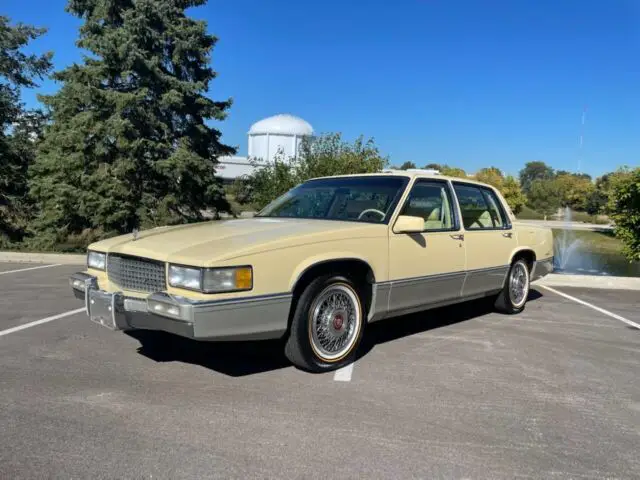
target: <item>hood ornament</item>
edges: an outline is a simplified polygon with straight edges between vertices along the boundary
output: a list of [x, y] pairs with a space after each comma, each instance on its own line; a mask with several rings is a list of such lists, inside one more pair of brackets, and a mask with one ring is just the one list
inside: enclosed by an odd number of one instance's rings
[[133, 237], [133, 241], [137, 240], [138, 239], [138, 235], [139, 233], [138, 229], [133, 229], [132, 232]]

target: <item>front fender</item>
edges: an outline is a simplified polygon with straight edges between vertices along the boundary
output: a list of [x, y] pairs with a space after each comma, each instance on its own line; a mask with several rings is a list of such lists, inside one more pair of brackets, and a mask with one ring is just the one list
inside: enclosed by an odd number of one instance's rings
[[357, 260], [369, 265], [376, 279], [380, 278], [379, 272], [373, 262], [361, 255], [346, 251], [335, 251], [316, 255], [306, 258], [297, 265], [293, 272], [289, 281], [289, 290], [292, 291], [298, 281], [307, 270], [317, 265], [333, 261], [340, 261]]

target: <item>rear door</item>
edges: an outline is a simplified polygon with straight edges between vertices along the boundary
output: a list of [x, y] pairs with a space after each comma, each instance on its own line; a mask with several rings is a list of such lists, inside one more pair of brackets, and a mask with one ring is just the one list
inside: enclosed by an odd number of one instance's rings
[[491, 188], [469, 183], [454, 181], [453, 186], [459, 206], [464, 232], [466, 251], [466, 268], [467, 272], [463, 289], [463, 296], [475, 295], [501, 289], [509, 268], [510, 257], [517, 245], [517, 238], [508, 216], [496, 193]]
[[423, 179], [417, 178], [413, 184], [406, 200], [400, 211], [400, 215], [420, 216], [424, 221], [424, 230], [419, 233], [396, 233], [390, 228], [389, 253], [389, 271], [392, 284], [389, 303], [390, 312], [409, 311], [414, 308], [460, 297], [465, 274], [465, 250], [451, 190], [449, 182], [445, 180]]

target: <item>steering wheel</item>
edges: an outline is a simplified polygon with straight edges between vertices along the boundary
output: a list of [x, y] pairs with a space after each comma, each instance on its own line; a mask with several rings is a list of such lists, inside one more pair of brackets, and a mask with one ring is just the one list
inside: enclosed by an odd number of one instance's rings
[[380, 214], [380, 215], [382, 219], [385, 217], [385, 213], [379, 210], [372, 208], [368, 208], [370, 209], [366, 209], [361, 212], [358, 217], [358, 220], [362, 218], [365, 213], [372, 212]]

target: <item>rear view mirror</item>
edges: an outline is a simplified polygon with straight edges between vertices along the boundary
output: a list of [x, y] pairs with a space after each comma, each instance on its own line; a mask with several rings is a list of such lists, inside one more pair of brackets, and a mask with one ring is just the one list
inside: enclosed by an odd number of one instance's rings
[[393, 228], [394, 233], [418, 233], [424, 231], [424, 219], [421, 217], [401, 215], [397, 219]]

